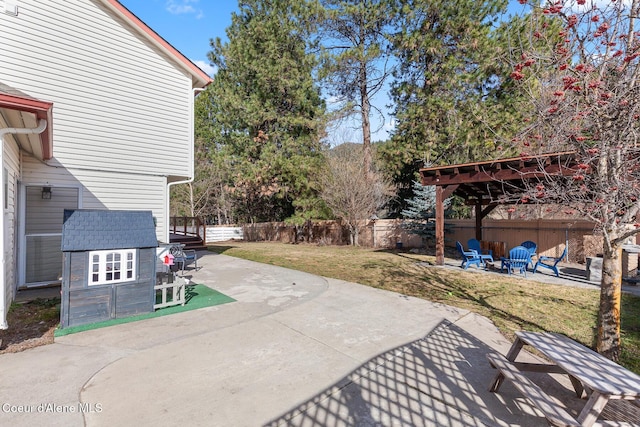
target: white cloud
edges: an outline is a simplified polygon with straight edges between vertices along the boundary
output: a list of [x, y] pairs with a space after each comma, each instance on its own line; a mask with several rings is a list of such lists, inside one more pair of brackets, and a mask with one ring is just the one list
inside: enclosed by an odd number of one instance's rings
[[391, 118], [388, 123], [385, 123], [384, 128], [385, 131], [390, 132], [394, 131], [396, 127], [396, 122], [394, 118]]
[[335, 96], [331, 96], [327, 98], [326, 101], [328, 105], [333, 105], [337, 104], [341, 102], [339, 98]]
[[204, 12], [200, 9], [194, 6], [198, 3], [199, 0], [166, 0], [166, 10], [173, 14], [196, 14], [196, 19], [200, 19], [204, 16]]
[[212, 77], [216, 74], [217, 70], [217, 68], [211, 65], [208, 61], [200, 60], [193, 60], [192, 62], [211, 77]]

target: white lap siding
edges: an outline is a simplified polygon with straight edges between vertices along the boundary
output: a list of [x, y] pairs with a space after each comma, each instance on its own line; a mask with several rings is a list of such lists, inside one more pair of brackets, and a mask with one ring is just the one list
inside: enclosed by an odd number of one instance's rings
[[156, 232], [158, 240], [164, 240], [166, 229], [165, 217], [164, 213], [167, 194], [166, 177], [141, 174], [92, 170], [55, 168], [44, 165], [30, 157], [24, 156], [23, 161], [23, 182], [24, 186], [50, 184], [54, 189], [54, 195], [56, 186], [79, 188], [80, 192], [79, 208], [86, 209], [131, 210], [151, 210], [156, 220], [157, 225]]
[[[5, 135], [4, 139], [2, 156], [3, 162], [3, 175], [5, 167], [7, 171], [7, 184], [6, 188], [7, 206], [4, 206], [4, 200], [0, 202], [3, 204], [4, 226], [4, 240], [3, 244], [4, 256], [4, 284], [15, 284], [17, 275], [16, 266], [17, 249], [13, 242], [15, 242], [17, 237], [17, 205], [18, 201], [17, 194], [17, 183], [19, 175], [19, 154], [18, 147], [11, 135]], [[9, 308], [9, 302], [13, 300], [15, 292], [15, 286], [4, 286], [5, 297], [6, 307]], [[0, 127], [6, 127], [5, 124], [0, 123]], [[0, 319], [0, 323], [4, 320], [5, 319]]]
[[3, 44], [0, 54], [0, 81], [39, 99], [53, 102], [53, 135], [54, 157], [49, 163], [69, 169], [82, 168], [120, 172], [134, 172], [141, 175], [188, 177], [191, 172], [192, 151], [190, 143], [192, 84], [191, 77], [124, 22], [113, 18], [99, 3], [88, 0], [66, 0], [62, 1], [20, 0], [18, 17], [0, 13], [0, 25]]
[[[3, 162], [8, 168], [14, 186], [10, 189], [11, 209], [5, 209], [5, 270], [3, 286], [9, 302], [13, 298], [14, 284], [24, 276], [25, 238], [24, 227], [18, 219], [26, 215], [17, 207], [25, 205], [20, 198], [30, 186], [51, 186], [54, 198], [58, 187], [78, 189], [78, 207], [88, 209], [131, 210], [151, 210], [157, 222], [156, 233], [159, 240], [165, 240], [169, 231], [166, 223], [168, 199], [167, 183], [191, 178], [193, 174], [192, 118], [193, 86], [203, 86], [209, 81], [183, 57], [111, 0], [20, 0], [7, 6], [0, 0], [0, 82], [38, 100], [53, 103], [52, 120], [47, 125], [52, 131], [53, 157], [43, 161], [18, 150], [16, 145], [5, 144]], [[12, 13], [12, 4], [17, 5], [17, 14]]]

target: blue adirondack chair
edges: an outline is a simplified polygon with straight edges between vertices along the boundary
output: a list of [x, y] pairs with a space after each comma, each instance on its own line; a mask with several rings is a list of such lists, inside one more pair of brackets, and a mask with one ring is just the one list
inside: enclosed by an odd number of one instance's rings
[[509, 250], [509, 258], [501, 257], [501, 273], [506, 266], [509, 274], [512, 274], [513, 270], [518, 270], [526, 276], [528, 266], [531, 261], [531, 256], [529, 251], [526, 247], [522, 246], [517, 246]]
[[533, 257], [536, 256], [537, 245], [535, 242], [531, 241], [526, 241], [520, 244], [520, 246], [522, 246], [528, 249], [530, 253], [531, 262], [531, 266], [534, 267], [533, 264]]
[[461, 266], [466, 270], [470, 265], [483, 266], [485, 265], [483, 261], [480, 257], [478, 253], [474, 250], [465, 251], [461, 243], [457, 240], [456, 246], [462, 257], [462, 261]]
[[484, 252], [481, 248], [480, 241], [474, 238], [468, 240], [468, 246], [469, 250], [475, 250], [483, 261], [484, 262], [491, 261], [489, 262], [494, 262], [493, 255], [491, 250], [485, 251]]
[[556, 277], [559, 277], [559, 272], [557, 266], [558, 263], [564, 259], [567, 255], [567, 248], [566, 246], [560, 257], [540, 256], [535, 265], [533, 269], [533, 273], [535, 273], [538, 267], [543, 267], [551, 270], [555, 273]]

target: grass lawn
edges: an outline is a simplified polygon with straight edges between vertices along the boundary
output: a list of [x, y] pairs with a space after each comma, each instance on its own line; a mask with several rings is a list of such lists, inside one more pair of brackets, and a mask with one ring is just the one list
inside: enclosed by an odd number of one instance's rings
[[[567, 286], [545, 284], [525, 279], [519, 276], [477, 274], [473, 272], [434, 266], [435, 256], [393, 251], [339, 246], [296, 245], [266, 242], [251, 243], [247, 242], [228, 243], [210, 246], [210, 250], [232, 256], [367, 285], [470, 310], [491, 319], [504, 335], [512, 341], [515, 331], [522, 330], [560, 332], [590, 347], [594, 348], [599, 295], [598, 291]], [[623, 294], [622, 307], [622, 329], [623, 351], [620, 363], [629, 369], [640, 374], [640, 298]]]

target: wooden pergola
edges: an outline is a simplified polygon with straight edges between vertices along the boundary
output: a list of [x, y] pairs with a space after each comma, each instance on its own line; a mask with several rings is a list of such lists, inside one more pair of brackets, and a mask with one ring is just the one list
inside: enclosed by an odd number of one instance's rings
[[475, 207], [475, 235], [478, 240], [482, 240], [482, 220], [496, 207], [502, 204], [512, 203], [515, 196], [524, 192], [527, 187], [527, 181], [538, 180], [543, 177], [573, 175], [576, 170], [575, 152], [563, 152], [549, 154], [461, 164], [455, 165], [425, 168], [419, 169], [422, 185], [436, 186], [436, 265], [444, 265], [444, 201], [454, 194], [464, 199], [466, 204]]

